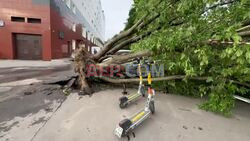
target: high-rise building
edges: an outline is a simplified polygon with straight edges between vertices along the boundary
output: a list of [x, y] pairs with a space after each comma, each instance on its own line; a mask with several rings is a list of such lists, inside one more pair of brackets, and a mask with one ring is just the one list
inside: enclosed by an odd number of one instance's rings
[[98, 46], [102, 47], [103, 45], [105, 33], [105, 19], [100, 0], [0, 0], [0, 59], [14, 59], [37, 60], [48, 60], [69, 57], [73, 51], [77, 48], [79, 43], [84, 43], [90, 52], [92, 46]]

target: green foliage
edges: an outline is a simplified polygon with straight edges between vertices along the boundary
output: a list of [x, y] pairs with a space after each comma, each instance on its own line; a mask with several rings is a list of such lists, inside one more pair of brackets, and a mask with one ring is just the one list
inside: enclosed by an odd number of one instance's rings
[[163, 90], [167, 92], [172, 94], [172, 93], [186, 96], [190, 96], [196, 98], [201, 98], [205, 96], [207, 91], [207, 88], [205, 84], [201, 84], [200, 82], [192, 81], [188, 81], [174, 80], [176, 81], [160, 82], [154, 82], [153, 87], [154, 85], [154, 88]]
[[203, 109], [212, 111], [218, 113], [222, 113], [226, 116], [230, 116], [231, 114], [231, 110], [234, 106], [234, 99], [233, 95], [237, 92], [237, 88], [235, 85], [222, 83], [219, 83], [216, 85], [211, 86], [211, 92], [209, 96], [209, 100], [205, 103], [199, 106]]
[[[163, 82], [156, 83], [156, 85], [164, 88], [168, 87], [172, 92], [187, 95], [198, 97], [208, 96], [208, 101], [200, 107], [204, 109], [230, 116], [234, 104], [233, 94], [242, 94], [250, 89], [231, 83], [231, 80], [238, 81], [244, 83], [250, 83], [250, 46], [240, 44], [244, 39], [237, 34], [236, 30], [241, 26], [243, 22], [250, 19], [250, 13], [249, 8], [250, 4], [250, 0], [236, 0], [232, 3], [221, 6], [213, 6], [222, 1], [214, 0], [134, 0], [135, 3], [129, 19], [129, 26], [147, 13], [149, 18], [160, 12], [160, 17], [146, 28], [136, 34], [140, 34], [150, 30], [156, 31], [148, 37], [135, 44], [131, 47], [134, 51], [147, 50], [154, 52], [154, 59], [160, 61], [165, 64], [166, 75], [187, 75], [185, 81]], [[206, 76], [210, 78], [205, 82], [188, 80], [189, 77], [196, 77], [199, 76]], [[219, 44], [207, 44], [210, 39], [216, 40]], [[221, 44], [219, 43], [229, 41], [233, 42], [233, 44]], [[245, 89], [245, 92], [240, 90]], [[158, 27], [161, 27], [159, 31]]]
[[129, 29], [131, 27], [135, 24], [135, 12], [136, 12], [134, 7], [132, 7], [129, 13], [129, 17], [126, 24], [125, 30]]

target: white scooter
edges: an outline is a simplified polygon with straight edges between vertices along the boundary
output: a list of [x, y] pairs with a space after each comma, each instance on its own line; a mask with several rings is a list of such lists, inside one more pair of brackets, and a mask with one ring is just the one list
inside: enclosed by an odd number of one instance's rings
[[[144, 97], [145, 97], [145, 87], [143, 83], [142, 71], [141, 69], [142, 65], [141, 60], [138, 59], [138, 68], [140, 77], [140, 81], [139, 86], [137, 93], [126, 96], [124, 96], [119, 99], [120, 103], [119, 105], [121, 109], [125, 108], [131, 103], [138, 100], [139, 98]], [[123, 88], [125, 89], [123, 93], [125, 93], [126, 89], [126, 87]]]
[[151, 85], [152, 82], [151, 77], [151, 73], [149, 73], [148, 76], [148, 86], [149, 84], [148, 91], [148, 96], [146, 104], [144, 109], [132, 116], [131, 118], [122, 120], [119, 124], [115, 130], [115, 135], [119, 137], [119, 138], [124, 137], [129, 135], [129, 133], [144, 121], [151, 115], [154, 114], [155, 110], [154, 101], [155, 92]]

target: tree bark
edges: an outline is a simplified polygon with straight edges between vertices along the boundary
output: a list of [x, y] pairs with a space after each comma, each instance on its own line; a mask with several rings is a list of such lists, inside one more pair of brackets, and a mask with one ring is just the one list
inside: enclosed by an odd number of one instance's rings
[[[226, 41], [212, 40], [213, 39], [206, 41], [205, 44], [214, 45], [232, 45], [236, 42], [230, 41]], [[239, 42], [239, 45], [250, 45], [250, 42]]]
[[120, 33], [121, 34], [117, 35], [111, 39], [108, 43], [106, 43], [103, 49], [94, 56], [94, 60], [99, 60], [104, 55], [112, 48], [115, 43], [130, 35], [134, 33], [138, 26], [142, 24], [144, 19], [147, 17], [145, 16], [142, 18], [134, 25], [129, 29]]
[[250, 30], [248, 31], [244, 31], [237, 33], [241, 36], [250, 36]]
[[[104, 81], [117, 84], [122, 83], [129, 83], [137, 82], [141, 81], [137, 78], [125, 79], [118, 79], [106, 77], [100, 77], [100, 79], [104, 80]], [[152, 81], [165, 81], [176, 80], [180, 80], [186, 78], [186, 76], [184, 75], [172, 75], [174, 76], [169, 76], [157, 78], [152, 78]], [[195, 77], [191, 78], [189, 78], [187, 79], [194, 80], [207, 80], [208, 77]], [[148, 81], [145, 77], [143, 80], [144, 82], [147, 81]]]
[[[129, 83], [140, 82], [140, 79], [136, 78], [126, 79], [118, 79], [106, 77], [100, 77], [100, 79], [102, 79], [104, 81], [116, 84], [125, 83]], [[186, 78], [188, 76], [182, 75], [172, 75], [174, 76], [169, 76], [157, 78], [152, 78], [152, 81], [164, 81], [177, 80], [181, 80]], [[250, 84], [237, 81], [233, 80], [226, 80], [229, 82], [234, 82], [232, 83], [236, 84], [246, 87], [250, 88]], [[186, 79], [191, 80], [206, 81], [209, 77], [203, 76], [205, 77], [189, 77]], [[145, 77], [143, 80], [144, 82], [148, 81]]]
[[203, 13], [203, 14], [209, 11], [210, 10], [214, 9], [218, 7], [231, 4], [237, 1], [238, 0], [225, 0], [220, 2], [219, 2], [206, 8], [204, 12]]
[[235, 31], [239, 32], [249, 29], [250, 29], [250, 25], [245, 25], [247, 26], [242, 27]]
[[142, 39], [152, 34], [153, 31], [149, 31], [147, 32], [142, 35], [136, 36], [127, 40], [126, 40], [123, 42], [122, 42], [109, 51], [107, 54], [111, 54], [112, 55], [119, 51], [120, 50], [136, 42], [137, 42]]
[[142, 51], [144, 52], [140, 52], [132, 54], [121, 56], [115, 56], [114, 54], [113, 58], [112, 58], [109, 60], [100, 64], [97, 65], [99, 66], [103, 66], [114, 65], [118, 65], [126, 63], [130, 61], [135, 58], [146, 57], [148, 57], [152, 55], [152, 52], [148, 51]]
[[[156, 14], [147, 20], [146, 21], [147, 15], [142, 17], [140, 20], [129, 29], [125, 31], [124, 31], [112, 38], [109, 42], [105, 44], [104, 48], [93, 57], [94, 60], [97, 61], [101, 59], [105, 54], [113, 48], [116, 43], [132, 35], [137, 31], [142, 29], [146, 27], [156, 20], [156, 19], [160, 17], [160, 13], [158, 13]], [[121, 44], [127, 41], [126, 39], [125, 41], [121, 43]], [[130, 40], [129, 38], [128, 40]]]

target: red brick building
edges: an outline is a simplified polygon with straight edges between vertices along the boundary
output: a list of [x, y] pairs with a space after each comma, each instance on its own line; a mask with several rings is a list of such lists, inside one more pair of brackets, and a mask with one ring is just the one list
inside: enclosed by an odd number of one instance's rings
[[78, 11], [73, 3], [71, 3], [71, 6], [67, 6], [63, 0], [0, 0], [0, 59], [11, 59], [34, 60], [48, 60], [62, 58], [66, 57], [70, 57], [73, 49], [81, 42], [85, 43], [88, 48], [95, 45], [95, 38], [89, 38], [88, 32], [83, 32], [85, 27], [82, 15]]

